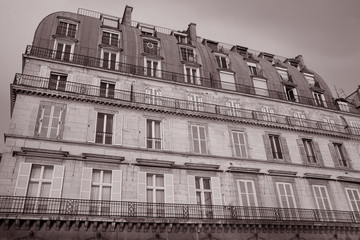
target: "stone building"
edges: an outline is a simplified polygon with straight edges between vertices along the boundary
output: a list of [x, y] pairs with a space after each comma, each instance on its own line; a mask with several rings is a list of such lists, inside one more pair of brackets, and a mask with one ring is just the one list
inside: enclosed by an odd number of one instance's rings
[[133, 9], [127, 5], [122, 18], [82, 9], [76, 13], [58, 12], [48, 15], [38, 24], [31, 47], [27, 45], [23, 58], [22, 73], [16, 74], [11, 89], [11, 120], [0, 165], [0, 239], [190, 239], [275, 239], [279, 240], [300, 239], [359, 239], [360, 212], [360, 126], [359, 109], [345, 99], [334, 99], [325, 81], [307, 66], [301, 55], [291, 58], [286, 58], [265, 52], [260, 52], [235, 44], [231, 45], [196, 36], [196, 24], [190, 23], [186, 30], [176, 31], [133, 21], [131, 17]]

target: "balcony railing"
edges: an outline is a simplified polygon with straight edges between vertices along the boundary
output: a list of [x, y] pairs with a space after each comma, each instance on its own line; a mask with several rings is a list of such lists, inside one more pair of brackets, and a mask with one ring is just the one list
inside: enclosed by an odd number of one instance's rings
[[106, 201], [58, 198], [14, 197], [16, 196], [0, 196], [0, 214], [29, 214], [46, 215], [99, 216], [110, 217], [108, 216], [129, 217], [172, 218], [182, 219], [231, 220], [257, 220], [280, 221], [336, 222], [360, 223], [360, 214], [357, 212], [326, 210], [291, 208], [261, 207], [228, 206], [218, 205], [175, 204], [120, 201]]
[[[104, 60], [83, 55], [73, 54], [69, 54], [70, 56], [66, 58], [60, 58], [61, 54], [57, 54], [55, 50], [31, 46], [29, 45], [26, 49], [25, 54], [32, 56], [48, 59], [51, 59], [64, 62], [69, 62], [83, 66], [95, 67], [96, 68], [108, 69], [123, 73], [132, 74], [142, 76], [147, 75], [147, 69], [142, 66], [134, 65], [121, 62], [112, 62], [104, 65]], [[186, 74], [153, 69], [154, 74], [151, 76], [169, 81], [193, 84], [219, 89], [231, 90], [236, 92], [254, 95], [261, 95], [266, 97], [288, 101], [285, 92], [274, 91], [266, 89], [267, 94], [262, 94], [263, 91], [252, 86], [240, 84], [234, 84], [223, 82], [212, 77], [212, 76], [208, 78], [204, 77], [199, 78], [196, 82], [190, 81], [187, 80]], [[299, 96], [297, 102], [308, 105], [322, 107], [337, 110], [339, 110], [333, 102], [327, 102], [322, 105], [318, 105], [315, 100], [316, 99]], [[350, 112], [359, 113], [358, 109], [350, 108]], [[190, 60], [196, 61], [196, 56]], [[183, 67], [179, 65], [179, 70]], [[259, 73], [263, 74], [263, 70]]]
[[[156, 101], [149, 101], [149, 95], [144, 93], [139, 93], [131, 91], [118, 90], [114, 90], [112, 94], [107, 97], [102, 95], [100, 86], [96, 86], [66, 81], [61, 83], [65, 86], [63, 88], [59, 88], [55, 91], [74, 93], [87, 96], [95, 96], [107, 99], [138, 103], [167, 108], [185, 110], [195, 112], [199, 112], [227, 116], [240, 119], [249, 119], [256, 120], [260, 122], [267, 122], [281, 124], [293, 127], [297, 127], [340, 133], [356, 135], [360, 135], [360, 129], [358, 128], [335, 124], [328, 125], [329, 123], [281, 115], [279, 115], [246, 109], [236, 108], [225, 106], [179, 99], [156, 96]], [[14, 85], [26, 86], [30, 87], [53, 90], [48, 83], [55, 80], [51, 79], [28, 75], [16, 74], [14, 81]]]

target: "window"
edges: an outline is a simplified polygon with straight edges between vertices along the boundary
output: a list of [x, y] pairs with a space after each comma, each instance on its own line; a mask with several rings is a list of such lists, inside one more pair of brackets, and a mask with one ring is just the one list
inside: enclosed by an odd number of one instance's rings
[[161, 122], [160, 121], [147, 119], [146, 123], [147, 127], [147, 148], [154, 149], [161, 149], [161, 143], [162, 143], [160, 126]]
[[220, 77], [222, 89], [232, 90], [234, 91], [236, 90], [235, 77], [234, 73], [230, 72], [229, 72], [219, 71]]
[[276, 184], [281, 209], [282, 208], [297, 208], [296, 203], [292, 186], [292, 183], [278, 182]]
[[194, 153], [207, 154], [207, 149], [206, 134], [206, 130], [205, 126], [191, 125], [191, 134], [193, 146], [193, 151]]
[[108, 170], [101, 170], [93, 169], [92, 175], [90, 200], [100, 200], [97, 202], [92, 202], [90, 208], [90, 214], [110, 214], [110, 204], [108, 201], [112, 200], [111, 199], [112, 175], [112, 171]]
[[199, 72], [197, 67], [192, 67], [184, 65], [185, 78], [185, 82], [188, 83], [201, 85], [201, 80], [199, 76]]
[[336, 126], [334, 120], [328, 117], [323, 117], [323, 123], [321, 124], [322, 128], [322, 129], [332, 131], [336, 131]]
[[279, 136], [275, 135], [269, 135], [269, 137], [271, 149], [273, 159], [283, 159], [283, 153], [282, 153], [280, 141]]
[[72, 61], [72, 54], [74, 50], [74, 43], [72, 43], [65, 41], [57, 39], [55, 41], [55, 52], [53, 56], [55, 59], [59, 60], [68, 61]]
[[189, 94], [188, 97], [188, 108], [189, 110], [202, 111], [204, 110], [203, 101], [201, 96], [192, 94]]
[[115, 70], [119, 69], [118, 68], [117, 63], [119, 60], [119, 54], [116, 52], [110, 50], [102, 49], [101, 53], [102, 55], [102, 59], [101, 63], [103, 68]]
[[304, 76], [306, 80], [307, 80], [310, 87], [314, 87], [315, 85], [315, 79], [313, 74], [310, 74], [304, 73]]
[[252, 76], [263, 76], [262, 71], [262, 69], [257, 67], [259, 66], [255, 63], [249, 62], [247, 62], [247, 64], [249, 68], [250, 72]]
[[291, 86], [284, 86], [284, 89], [286, 94], [287, 100], [297, 102], [299, 101], [296, 88]]
[[239, 191], [240, 198], [240, 206], [253, 207], [257, 207], [258, 205], [256, 193], [255, 189], [255, 185], [253, 180], [237, 180], [238, 187]]
[[360, 122], [352, 121], [349, 122], [350, 124], [351, 133], [356, 135], [360, 135]]
[[155, 55], [159, 55], [159, 51], [158, 42], [153, 40], [147, 39], [143, 39], [143, 45], [145, 54], [146, 53]]
[[101, 81], [100, 86], [100, 95], [101, 97], [114, 98], [115, 84], [116, 83], [104, 82], [106, 81]]
[[339, 143], [333, 143], [333, 147], [335, 152], [335, 160], [338, 164], [339, 166], [344, 167], [349, 167], [349, 164], [345, 156], [345, 152], [343, 144]]
[[[146, 189], [147, 193], [146, 194], [148, 203], [165, 203], [165, 192], [164, 175], [160, 174], [151, 174], [147, 173]], [[158, 217], [163, 216], [164, 216], [165, 212], [165, 210], [163, 206], [159, 205], [153, 205], [152, 207], [147, 209], [147, 214], [151, 216], [153, 215]]]
[[245, 139], [245, 133], [240, 131], [231, 131], [232, 140], [233, 144], [234, 153], [236, 157], [247, 158], [247, 149]]
[[54, 90], [65, 91], [66, 86], [67, 74], [64, 74], [52, 72], [51, 71], [50, 76], [48, 88]]
[[161, 90], [159, 89], [151, 88], [147, 88], [146, 91], [145, 102], [148, 104], [156, 105], [160, 105], [162, 104], [161, 97]]
[[176, 38], [178, 43], [182, 43], [187, 44], [188, 42], [188, 38], [186, 34], [174, 33], [175, 38]]
[[38, 118], [38, 121], [36, 129], [36, 135], [39, 137], [49, 138], [56, 139], [60, 139], [62, 135], [65, 116], [65, 112], [66, 106], [62, 104], [58, 104], [46, 102], [45, 102], [40, 105], [40, 106]]
[[102, 40], [102, 44], [110, 45], [115, 47], [119, 47], [119, 33], [112, 32], [108, 31], [103, 31]]
[[227, 114], [230, 116], [236, 116], [240, 117], [241, 116], [241, 112], [240, 105], [239, 103], [233, 100], [230, 100], [226, 101], [227, 110]]
[[112, 144], [113, 134], [113, 116], [112, 114], [102, 113], [99, 112], [97, 115], [96, 133], [96, 137], [95, 142], [97, 143], [108, 144]]
[[145, 57], [144, 60], [144, 73], [146, 76], [155, 77], [161, 77], [161, 61], [157, 60], [150, 59]]
[[312, 186], [316, 204], [317, 208], [317, 209], [321, 210], [319, 212], [319, 216], [321, 220], [330, 220], [334, 219], [333, 213], [329, 211], [333, 210], [332, 209], [332, 206], [330, 200], [326, 186], [320, 185], [314, 185]]
[[255, 94], [263, 96], [269, 96], [268, 88], [267, 85], [267, 81], [264, 79], [253, 78], [253, 82], [254, 86]]
[[218, 68], [227, 69], [229, 68], [229, 64], [230, 64], [228, 57], [219, 55], [215, 55], [216, 60]]
[[289, 75], [286, 69], [276, 67], [278, 68], [276, 68], [278, 73], [279, 74], [282, 81], [292, 81], [292, 79]]
[[75, 38], [77, 27], [77, 25], [76, 24], [61, 20], [60, 20], [58, 25], [57, 27], [56, 34], [62, 36], [66, 36], [71, 38]]
[[294, 112], [293, 114], [294, 118], [293, 120], [295, 121], [292, 121], [295, 125], [305, 127], [307, 126], [306, 122], [305, 118], [306, 120], [305, 114], [301, 112]]
[[197, 200], [197, 204], [202, 205], [212, 205], [211, 192], [211, 183], [210, 178], [199, 177], [195, 177], [196, 195]]
[[50, 192], [53, 174], [53, 166], [45, 166], [37, 165], [33, 164], [31, 170], [27, 192], [27, 196], [30, 197], [50, 197]]
[[261, 109], [261, 113], [260, 113], [262, 117], [263, 120], [266, 121], [276, 122], [276, 117], [274, 113], [274, 109], [267, 106], [263, 106]]
[[315, 163], [316, 165], [317, 161], [314, 151], [313, 143], [311, 139], [302, 139], [305, 150], [307, 161], [309, 163]]
[[327, 107], [327, 104], [325, 100], [324, 94], [316, 92], [313, 92], [313, 96], [315, 101], [315, 104], [316, 106]]
[[350, 110], [348, 104], [345, 102], [341, 102], [339, 101], [337, 102], [340, 110], [341, 111], [349, 112]]
[[[350, 204], [351, 211], [359, 213], [360, 211], [360, 197], [359, 190], [355, 188], [345, 188], [348, 200]], [[357, 216], [359, 216], [358, 213]]]
[[196, 57], [193, 49], [187, 48], [180, 48], [181, 54], [181, 60], [183, 61], [192, 62], [196, 62]]

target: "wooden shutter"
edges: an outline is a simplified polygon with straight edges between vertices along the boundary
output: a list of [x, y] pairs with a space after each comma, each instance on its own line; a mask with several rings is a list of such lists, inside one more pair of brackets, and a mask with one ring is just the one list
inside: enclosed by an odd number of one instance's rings
[[91, 109], [92, 110], [89, 110], [88, 124], [87, 137], [87, 142], [95, 142], [95, 127], [96, 122], [97, 112]]
[[21, 163], [20, 166], [17, 180], [15, 188], [14, 196], [26, 196], [29, 179], [32, 165], [31, 163]]
[[165, 203], [174, 203], [174, 187], [173, 178], [173, 174], [164, 174], [165, 193]]
[[303, 140], [302, 139], [298, 139], [296, 140], [298, 145], [301, 158], [301, 159], [303, 163], [304, 164], [308, 164], [308, 161], [305, 149], [303, 142]]
[[166, 150], [171, 150], [171, 130], [170, 121], [168, 120], [164, 120], [162, 121], [163, 129], [163, 138], [162, 136], [163, 144], [163, 149]]
[[348, 163], [348, 166], [350, 169], [352, 165], [346, 149], [343, 143], [342, 145], [342, 152], [347, 163]]
[[139, 172], [138, 175], [138, 186], [137, 201], [140, 202], [147, 202], [146, 193], [146, 179], [147, 181], [146, 173], [144, 172]]
[[66, 110], [66, 105], [63, 105], [61, 108], [60, 118], [59, 120], [59, 124], [58, 129], [59, 127], [58, 133], [58, 137], [59, 139], [63, 139], [64, 127], [65, 120]]
[[111, 201], [121, 201], [122, 185], [122, 170], [112, 170], [112, 179], [111, 196]]
[[222, 205], [222, 198], [220, 182], [220, 178], [218, 177], [211, 177], [211, 181], [212, 197], [212, 201], [213, 205]]
[[285, 137], [281, 136], [279, 136], [280, 141], [281, 143], [281, 147], [283, 155], [283, 159], [287, 162], [291, 162], [290, 154]]
[[269, 138], [270, 137], [266, 134], [264, 134], [263, 137], [264, 144], [266, 155], [267, 160], [273, 160], [272, 150], [271, 148], [271, 144]]
[[39, 136], [41, 128], [43, 115], [44, 109], [44, 105], [42, 102], [39, 106], [37, 117], [37, 120], [35, 126], [34, 136]]
[[324, 166], [324, 163], [322, 155], [320, 150], [319, 145], [317, 142], [313, 141], [312, 141], [314, 149], [314, 153], [316, 157], [317, 163], [322, 166]]
[[335, 149], [334, 145], [332, 144], [334, 143], [329, 143], [328, 145], [331, 156], [334, 163], [335, 168], [336, 167], [339, 167], [340, 166], [339, 163]]
[[138, 118], [138, 133], [139, 139], [138, 146], [141, 148], [146, 148], [146, 122], [144, 118], [140, 116]]
[[114, 135], [114, 145], [122, 145], [122, 138], [123, 120], [123, 115], [119, 114], [115, 114], [114, 117], [113, 131]]
[[187, 177], [188, 181], [188, 200], [189, 204], [197, 204], [196, 191], [195, 180], [195, 176], [188, 175]]
[[89, 200], [90, 198], [91, 191], [92, 175], [92, 168], [90, 168], [84, 167], [82, 173], [81, 186], [80, 193], [80, 197], [81, 199], [85, 199]]
[[54, 165], [53, 175], [51, 187], [50, 194], [51, 199], [52, 198], [61, 198], [61, 195], [63, 186], [63, 182], [65, 166]]

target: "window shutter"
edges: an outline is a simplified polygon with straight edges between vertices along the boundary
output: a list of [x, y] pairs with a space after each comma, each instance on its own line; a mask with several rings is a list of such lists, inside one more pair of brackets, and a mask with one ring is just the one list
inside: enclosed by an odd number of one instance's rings
[[314, 141], [312, 141], [314, 149], [314, 153], [316, 157], [317, 162], [319, 165], [324, 166], [324, 163], [318, 143]]
[[168, 120], [163, 120], [162, 125], [163, 123], [163, 138], [162, 136], [163, 142], [163, 149], [166, 150], [171, 150], [171, 132], [170, 121]]
[[84, 167], [82, 172], [82, 176], [80, 193], [80, 197], [81, 199], [85, 199], [89, 200], [90, 198], [91, 191], [92, 175], [92, 168], [90, 168]]
[[211, 177], [211, 181], [212, 195], [212, 201], [213, 205], [222, 205], [222, 197], [221, 193], [220, 178], [218, 177]]
[[189, 204], [197, 204], [196, 192], [195, 181], [195, 176], [188, 175], [187, 177], [188, 181], [188, 200]]
[[140, 202], [147, 202], [146, 193], [146, 173], [144, 172], [139, 172], [138, 175], [138, 190], [137, 201]]
[[113, 131], [114, 135], [114, 145], [122, 145], [122, 138], [123, 120], [123, 115], [119, 114], [115, 114], [114, 117]]
[[171, 174], [164, 174], [165, 193], [165, 203], [174, 203], [174, 190], [173, 175]]
[[17, 180], [15, 188], [14, 196], [26, 196], [29, 179], [31, 170], [32, 163], [21, 163], [20, 166]]
[[301, 158], [301, 159], [303, 163], [304, 164], [308, 164], [308, 162], [305, 149], [302, 139], [297, 139], [297, 143], [298, 145]]
[[89, 110], [88, 126], [87, 137], [87, 142], [95, 142], [95, 127], [97, 112], [93, 110]]
[[281, 136], [279, 136], [281, 144], [282, 154], [283, 152], [283, 157], [286, 162], [291, 162], [290, 154], [285, 137]]
[[146, 122], [144, 118], [139, 116], [138, 119], [138, 146], [141, 148], [145, 148], [146, 146]]
[[50, 193], [50, 197], [53, 198], [61, 198], [61, 196], [63, 185], [63, 181], [65, 166], [63, 166], [55, 165], [54, 168], [52, 181]]
[[329, 143], [328, 145], [332, 159], [334, 163], [335, 168], [336, 167], [339, 167], [340, 166], [339, 163], [335, 150], [335, 148], [333, 144], [334, 143]]
[[325, 107], [327, 107], [327, 105], [324, 94], [320, 94], [320, 96], [322, 100]]
[[42, 124], [42, 120], [44, 111], [44, 105], [42, 104], [40, 104], [37, 116], [37, 120], [35, 125], [35, 129], [34, 136], [39, 136]]
[[273, 158], [271, 146], [269, 138], [270, 137], [266, 134], [264, 134], [263, 137], [264, 144], [266, 155], [267, 160], [273, 160]]
[[59, 123], [58, 129], [59, 127], [58, 133], [58, 137], [59, 139], [63, 139], [64, 127], [65, 120], [66, 110], [66, 105], [65, 105], [61, 107], [61, 108], [60, 116]]
[[112, 179], [111, 196], [111, 201], [121, 201], [122, 185], [122, 170], [112, 170]]
[[348, 164], [348, 166], [350, 169], [352, 165], [351, 164], [350, 158], [349, 157], [347, 153], [347, 151], [343, 143], [342, 148], [344, 157]]

